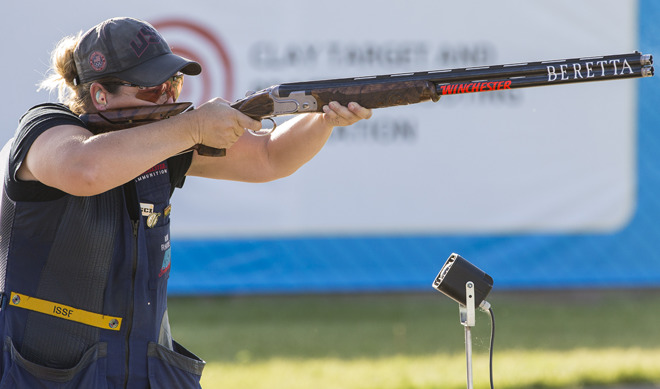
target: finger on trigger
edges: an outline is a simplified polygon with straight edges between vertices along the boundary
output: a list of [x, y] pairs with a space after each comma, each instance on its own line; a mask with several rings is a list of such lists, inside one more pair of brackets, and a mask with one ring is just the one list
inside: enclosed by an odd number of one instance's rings
[[253, 119], [246, 115], [242, 114], [238, 116], [237, 121], [241, 129], [249, 129], [254, 131], [258, 131], [260, 130], [262, 126], [261, 122]]

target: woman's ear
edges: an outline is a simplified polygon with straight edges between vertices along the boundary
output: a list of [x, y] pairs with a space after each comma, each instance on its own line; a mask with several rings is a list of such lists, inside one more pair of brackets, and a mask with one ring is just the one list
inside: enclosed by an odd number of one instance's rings
[[99, 83], [93, 83], [90, 87], [90, 93], [93, 104], [97, 111], [103, 111], [107, 108], [108, 100], [107, 102], [108, 93], [106, 89]]

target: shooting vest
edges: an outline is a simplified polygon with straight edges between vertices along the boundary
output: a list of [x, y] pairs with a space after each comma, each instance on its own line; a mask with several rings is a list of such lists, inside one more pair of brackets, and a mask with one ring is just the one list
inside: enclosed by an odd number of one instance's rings
[[163, 162], [126, 185], [95, 196], [81, 197], [65, 195], [53, 201], [37, 202], [13, 202], [5, 191], [2, 197], [2, 217], [0, 227], [0, 289], [3, 293], [0, 314], [0, 331], [3, 346], [1, 388], [198, 388], [204, 362], [171, 340], [166, 303], [167, 281], [170, 269], [169, 201], [171, 188], [167, 163]]

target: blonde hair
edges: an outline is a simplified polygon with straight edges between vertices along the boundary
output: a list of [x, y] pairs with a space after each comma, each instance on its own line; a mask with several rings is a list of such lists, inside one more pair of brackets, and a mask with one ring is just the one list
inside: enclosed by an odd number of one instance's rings
[[104, 85], [104, 82], [110, 82], [119, 80], [113, 77], [108, 77], [78, 85], [73, 81], [78, 79], [78, 74], [74, 58], [74, 51], [84, 34], [80, 32], [76, 35], [66, 37], [60, 40], [51, 54], [51, 67], [48, 75], [44, 80], [40, 82], [38, 90], [46, 90], [52, 93], [57, 90], [58, 101], [68, 106], [75, 114], [80, 115], [93, 109], [93, 105], [90, 93], [90, 88], [93, 82], [99, 82], [107, 89], [109, 93], [115, 93], [118, 88], [116, 85]]
[[74, 114], [79, 115], [90, 112], [95, 112], [94, 104], [91, 97], [90, 88], [95, 81], [100, 84], [111, 94], [115, 94], [119, 90], [121, 79], [113, 76], [107, 76], [82, 84], [76, 84], [79, 77], [75, 63], [74, 52], [82, 38], [84, 33], [80, 32], [76, 35], [66, 37], [60, 40], [51, 54], [51, 65], [49, 73], [45, 79], [39, 83], [38, 91], [45, 90], [52, 92], [57, 91], [59, 102], [69, 107]]
[[91, 83], [80, 85], [76, 85], [74, 81], [78, 75], [75, 64], [74, 57], [74, 51], [83, 36], [81, 31], [77, 35], [64, 37], [56, 46], [51, 55], [51, 67], [49, 71], [49, 75], [39, 84], [39, 90], [46, 90], [52, 93], [57, 90], [58, 100], [69, 107], [75, 113], [79, 115], [85, 112], [91, 102], [90, 91]]

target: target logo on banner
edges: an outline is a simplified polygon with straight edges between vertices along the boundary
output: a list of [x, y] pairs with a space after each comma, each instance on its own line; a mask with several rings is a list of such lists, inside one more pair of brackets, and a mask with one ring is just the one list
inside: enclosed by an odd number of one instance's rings
[[183, 89], [178, 101], [194, 102], [192, 104], [198, 105], [215, 97], [221, 97], [231, 101], [234, 97], [234, 74], [231, 60], [221, 39], [212, 31], [197, 23], [183, 19], [165, 19], [151, 23], [161, 33], [171, 47], [173, 52], [177, 54], [200, 63], [202, 67], [202, 73], [197, 76], [189, 76], [185, 78]]

